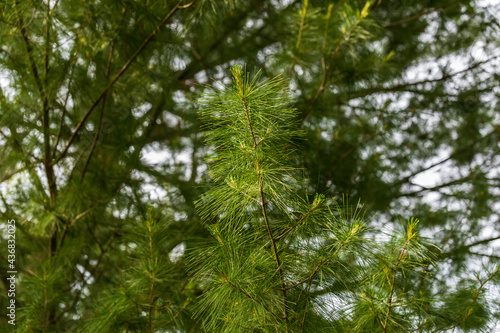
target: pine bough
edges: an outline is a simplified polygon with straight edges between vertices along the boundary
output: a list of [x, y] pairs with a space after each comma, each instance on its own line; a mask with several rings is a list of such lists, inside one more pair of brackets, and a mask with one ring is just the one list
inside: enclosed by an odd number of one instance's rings
[[212, 186], [198, 202], [200, 216], [214, 238], [190, 253], [190, 269], [194, 277], [205, 289], [194, 310], [208, 332], [425, 332], [445, 331], [464, 324], [471, 317], [472, 308], [480, 303], [477, 299], [464, 302], [453, 312], [444, 313], [434, 300], [429, 270], [439, 250], [424, 240], [416, 231], [418, 220], [410, 218], [402, 231], [388, 235], [367, 227], [363, 221], [364, 214], [359, 205], [350, 206], [345, 199], [340, 205], [336, 200], [304, 192], [305, 181], [294, 159], [296, 143], [302, 135], [298, 127], [297, 111], [290, 106], [291, 97], [285, 80], [278, 78], [260, 80], [259, 73], [252, 77], [239, 66], [233, 66], [233, 85], [219, 90], [213, 89], [204, 95], [200, 112], [206, 140], [212, 152], [207, 158]]

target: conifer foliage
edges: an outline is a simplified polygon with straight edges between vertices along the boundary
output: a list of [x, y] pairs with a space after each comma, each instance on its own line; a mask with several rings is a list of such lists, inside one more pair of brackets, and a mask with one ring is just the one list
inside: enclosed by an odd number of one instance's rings
[[436, 257], [437, 249], [423, 239], [417, 231], [418, 219], [409, 219], [404, 231], [383, 239], [382, 233], [365, 227], [363, 209], [359, 205], [349, 205], [346, 199], [342, 204], [323, 195], [304, 193], [300, 170], [294, 163], [293, 138], [301, 135], [296, 122], [296, 110], [289, 107], [290, 99], [286, 80], [276, 78], [260, 81], [259, 73], [252, 77], [239, 66], [233, 66], [233, 86], [208, 92], [202, 102], [205, 106], [201, 111], [206, 140], [213, 152], [207, 158], [210, 175], [214, 183], [198, 202], [201, 217], [214, 239], [191, 253], [190, 268], [205, 290], [195, 310], [209, 332], [404, 332], [428, 329], [439, 330], [435, 314], [444, 319], [451, 314], [432, 302], [432, 288], [428, 285], [426, 269]]
[[137, 224], [132, 228], [127, 228], [125, 236], [127, 246], [124, 250], [129, 261], [126, 270], [112, 280], [112, 284], [94, 304], [94, 314], [91, 320], [87, 321], [82, 331], [87, 332], [114, 332], [118, 331], [157, 332], [161, 330], [171, 330], [180, 327], [189, 328], [189, 324], [185, 322], [187, 313], [186, 309], [193, 299], [179, 299], [180, 291], [187, 286], [178, 270], [179, 260], [171, 260], [165, 253], [165, 249], [170, 233], [169, 228], [172, 222], [162, 217], [150, 207], [145, 221]]
[[[64, 0], [0, 0], [0, 308], [6, 310], [10, 303], [8, 221], [16, 220], [16, 328], [1, 311], [0, 332], [166, 332], [197, 333], [233, 331], [284, 332], [495, 332], [500, 326], [500, 276], [495, 269], [500, 260], [500, 125], [499, 110], [500, 50], [499, 1], [471, 0], [368, 1], [364, 0], [184, 0], [168, 1]], [[216, 85], [216, 79], [229, 86], [204, 95], [201, 121], [194, 99], [206, 85]], [[260, 78], [235, 67], [233, 86], [228, 76], [232, 65], [243, 64], [261, 70]], [[343, 195], [362, 200], [369, 219], [359, 205], [327, 198]], [[209, 142], [208, 175], [202, 130]], [[421, 223], [400, 224], [410, 216], [418, 217]], [[442, 251], [427, 243], [419, 234], [429, 237]], [[287, 81], [275, 77], [280, 73], [290, 80], [289, 91]]]

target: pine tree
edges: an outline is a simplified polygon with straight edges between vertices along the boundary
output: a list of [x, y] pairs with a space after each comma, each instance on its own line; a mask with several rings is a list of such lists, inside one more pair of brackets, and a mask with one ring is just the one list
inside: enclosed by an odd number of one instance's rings
[[498, 273], [498, 268], [482, 281], [480, 288], [472, 293], [474, 300], [461, 306], [439, 305], [443, 300], [434, 298], [435, 291], [429, 283], [427, 267], [437, 258], [438, 251], [418, 233], [418, 219], [410, 218], [402, 231], [388, 236], [389, 240], [382, 240], [383, 231], [368, 228], [364, 222], [364, 213], [359, 205], [349, 205], [346, 199], [341, 207], [337, 200], [318, 194], [304, 193], [304, 180], [295, 163], [294, 138], [303, 134], [298, 130], [297, 111], [290, 107], [291, 97], [285, 80], [278, 78], [259, 81], [260, 75], [249, 76], [240, 66], [233, 66], [233, 86], [208, 92], [202, 102], [206, 106], [200, 111], [206, 140], [213, 152], [206, 158], [213, 184], [198, 202], [201, 217], [213, 239], [193, 252], [190, 266], [194, 276], [206, 290], [197, 305], [197, 314], [210, 332], [424, 332], [440, 331], [466, 324], [473, 327], [474, 321], [467, 320], [473, 309], [488, 317], [488, 305], [477, 298], [485, 283]]
[[[291, 103], [301, 130], [286, 149], [288, 171], [301, 183], [285, 183], [292, 188], [290, 202], [301, 201], [303, 212], [315, 201], [314, 192], [330, 197], [348, 195], [355, 203], [360, 197], [370, 215], [378, 216], [364, 221], [368, 230], [363, 236], [382, 246], [375, 230], [399, 230], [407, 216], [419, 217], [418, 231], [443, 250], [433, 264], [425, 267], [425, 282], [436, 307], [421, 306], [432, 314], [435, 330], [494, 331], [499, 319], [498, 276], [488, 279], [498, 263], [499, 161], [498, 80], [499, 5], [493, 1], [471, 0], [374, 1], [354, 0], [224, 0], [164, 1], [68, 0], [62, 1], [8, 0], [0, 2], [0, 232], [0, 309], [8, 305], [6, 222], [16, 220], [17, 332], [76, 332], [95, 329], [149, 331], [149, 309], [153, 308], [151, 331], [201, 331], [202, 314], [194, 318], [189, 307], [205, 289], [202, 280], [191, 280], [185, 271], [186, 254], [197, 249], [199, 240], [211, 237], [201, 223], [194, 203], [211, 182], [202, 159], [205, 149], [194, 99], [205, 86], [215, 84], [211, 77], [229, 86], [231, 65], [245, 63], [251, 68], [260, 68], [264, 79], [281, 74], [290, 81]], [[150, 305], [147, 221], [157, 226], [163, 240], [157, 246], [163, 267], [153, 289], [170, 295], [158, 295]], [[384, 293], [375, 286], [354, 294], [384, 296], [374, 303], [385, 321], [389, 291], [386, 284]], [[396, 276], [395, 298], [401, 283], [420, 286], [421, 277], [407, 273]], [[339, 288], [336, 280], [322, 280], [324, 288], [313, 292], [319, 298]], [[269, 218], [274, 226], [295, 214], [273, 210]], [[395, 246], [383, 247], [376, 259], [393, 258]], [[105, 311], [115, 304], [117, 317], [106, 318]], [[388, 262], [364, 266], [363, 271], [388, 266]], [[0, 330], [13, 331], [2, 314]], [[369, 313], [354, 305], [347, 313]], [[399, 322], [397, 305], [389, 315]], [[138, 299], [124, 299], [121, 290]], [[359, 284], [346, 278], [349, 288]], [[141, 288], [131, 288], [136, 278]]]

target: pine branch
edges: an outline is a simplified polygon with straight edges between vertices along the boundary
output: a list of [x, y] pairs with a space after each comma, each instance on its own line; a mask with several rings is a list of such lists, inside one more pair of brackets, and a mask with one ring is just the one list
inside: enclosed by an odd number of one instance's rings
[[331, 73], [334, 63], [335, 58], [338, 53], [343, 45], [348, 41], [356, 29], [362, 21], [368, 14], [367, 9], [368, 11], [369, 2], [367, 2], [363, 10], [358, 17], [356, 21], [342, 37], [340, 41], [337, 45], [335, 49], [331, 54], [329, 63], [327, 68], [325, 71], [324, 58], [322, 56], [323, 77], [322, 75], [321, 83], [316, 92], [312, 100], [308, 102], [308, 107], [305, 112], [305, 115], [302, 120], [302, 124], [308, 120], [312, 113], [312, 109], [314, 105], [317, 101], [327, 86], [327, 82]]
[[[271, 100], [282, 106], [280, 91], [285, 91], [281, 85], [273, 81], [257, 84], [257, 79], [244, 76], [241, 67], [235, 66], [233, 70], [233, 86], [210, 94], [203, 101], [208, 105], [200, 112], [205, 123], [207, 142], [212, 145], [214, 153], [209, 157], [209, 172], [217, 184], [200, 199], [202, 220], [213, 225], [209, 229], [215, 240], [208, 248], [207, 255], [200, 253], [202, 257], [194, 259], [192, 265], [195, 275], [209, 283], [207, 294], [201, 302], [199, 314], [208, 315], [207, 327], [214, 330], [221, 326], [220, 317], [229, 318], [238, 311], [244, 313], [249, 310], [242, 303], [241, 308], [234, 309], [225, 298], [229, 295], [227, 289], [221, 288], [221, 282], [230, 285], [245, 297], [269, 308], [283, 304], [283, 314], [277, 318], [284, 321], [282, 330], [293, 331], [306, 331], [307, 318], [327, 304], [318, 299], [327, 294], [335, 294], [337, 286], [325, 292], [321, 291], [321, 282], [314, 279], [321, 273], [321, 279], [339, 279], [342, 275], [334, 271], [337, 266], [342, 270], [353, 270], [356, 282], [379, 279], [378, 270], [363, 266], [347, 268], [346, 263], [339, 258], [342, 252], [352, 264], [351, 254], [366, 256], [364, 245], [370, 242], [359, 236], [367, 230], [362, 221], [364, 214], [346, 202], [334, 212], [321, 196], [316, 195], [312, 205], [306, 205], [295, 191], [299, 190], [300, 179], [296, 179], [288, 167], [288, 158], [281, 148], [289, 145], [294, 132], [288, 125], [290, 114], [274, 105]], [[390, 290], [386, 298], [387, 310], [383, 316], [377, 313], [372, 299], [369, 312], [373, 312], [384, 332], [389, 331], [392, 308], [411, 308], [414, 303], [423, 300], [414, 298], [407, 302], [393, 300], [396, 288], [396, 276], [412, 240], [415, 236], [414, 229], [418, 221], [410, 218], [407, 235], [392, 272], [388, 272], [385, 277]], [[276, 298], [272, 304], [253, 296], [252, 292], [259, 290], [261, 280]], [[418, 256], [415, 266], [432, 261], [432, 254], [427, 254], [425, 247], [413, 242]], [[361, 284], [350, 281], [343, 283], [339, 281], [342, 290], [356, 292]], [[261, 258], [259, 267], [256, 248], [265, 250], [267, 262]], [[310, 264], [304, 254], [319, 258], [310, 269], [303, 269]], [[373, 253], [372, 264], [380, 264], [377, 254]], [[301, 277], [287, 283], [285, 277]], [[300, 211], [301, 215], [291, 218], [292, 212]], [[249, 257], [250, 263], [240, 261], [241, 257]], [[275, 236], [273, 227], [282, 232]], [[267, 258], [268, 251], [272, 251], [274, 256]], [[384, 284], [383, 280], [377, 280], [377, 285]], [[252, 201], [260, 205], [258, 211]], [[237, 281], [241, 281], [245, 288], [241, 288]], [[241, 200], [241, 195], [251, 200]], [[286, 239], [294, 231], [294, 237]], [[276, 110], [276, 115], [267, 110]], [[300, 290], [291, 290], [300, 285]], [[274, 123], [275, 119], [284, 123]]]
[[337, 253], [349, 242], [350, 238], [349, 236], [341, 245], [340, 244], [334, 252], [327, 260], [319, 262], [313, 272], [306, 278], [297, 282], [292, 285], [286, 287], [287, 290], [292, 289], [304, 283], [309, 281], [310, 282], [319, 271], [322, 267], [329, 263], [332, 259], [336, 257]]
[[152, 333], [154, 332], [152, 326], [152, 313], [154, 300], [154, 296], [155, 278], [153, 269], [154, 265], [154, 259], [152, 235], [152, 229], [151, 222], [148, 221], [147, 225], [149, 245], [150, 259], [149, 267], [150, 287], [149, 303], [148, 312], [148, 322], [149, 332]]
[[385, 331], [386, 327], [386, 324], [383, 322], [382, 321], [375, 308], [375, 306], [373, 300], [372, 295], [369, 296], [370, 302], [370, 307], [378, 322]]
[[[288, 311], [287, 296], [287, 292], [285, 288], [285, 283], [278, 250], [277, 251], [276, 240], [273, 235], [266, 208], [267, 204], [264, 195], [263, 183], [261, 171], [259, 164], [256, 158], [255, 163], [255, 167], [257, 171], [261, 206], [264, 219], [269, 237], [272, 244], [273, 250], [282, 287], [283, 297], [283, 307], [284, 319], [286, 323], [287, 331], [289, 333]], [[243, 105], [250, 132], [254, 146], [255, 153], [257, 153], [258, 145], [255, 137], [247, 103], [245, 98], [246, 88], [246, 82], [241, 75], [241, 72], [236, 72], [235, 77], [238, 83], [238, 88]]]
[[302, 224], [303, 221], [311, 214], [317, 209], [320, 202], [320, 200], [315, 200], [313, 203], [313, 205], [310, 210], [301, 217], [296, 223], [283, 233], [275, 238], [277, 240], [278, 240], [285, 236], [292, 231]]
[[374, 94], [387, 92], [408, 91], [408, 88], [427, 84], [432, 83], [437, 83], [445, 81], [459, 76], [467, 73], [475, 69], [479, 68], [483, 65], [488, 64], [497, 59], [500, 58], [500, 54], [496, 56], [493, 56], [485, 60], [475, 62], [466, 68], [452, 73], [444, 73], [438, 78], [432, 79], [428, 79], [412, 82], [406, 82], [397, 84], [392, 86], [380, 87], [371, 88], [371, 89], [358, 90], [352, 95], [348, 97], [349, 100], [358, 98], [362, 98]]
[[219, 272], [224, 279], [224, 283], [225, 282], [242, 294], [249, 299], [261, 306], [267, 311], [271, 314], [278, 319], [283, 320], [287, 319], [285, 318], [287, 317], [282, 317], [278, 315], [264, 304], [259, 301], [255, 298], [233, 283], [221, 272]]
[[194, 0], [190, 3], [186, 5], [180, 5], [181, 1], [164, 17], [164, 18], [144, 41], [113, 78], [107, 86], [93, 103], [80, 121], [76, 126], [61, 154], [52, 163], [52, 165], [57, 164], [61, 159], [65, 157], [72, 143], [90, 115], [97, 106], [112, 87], [118, 80], [128, 69], [138, 56], [152, 40], [160, 30], [175, 13], [178, 10], [187, 8], [194, 4], [197, 0]]
[[[38, 71], [33, 54], [34, 51], [27, 34], [27, 31], [19, 10], [19, 1], [16, 1], [15, 6], [16, 12], [18, 19], [18, 25], [25, 47], [31, 69], [40, 97], [42, 100], [42, 122], [44, 142], [44, 163], [45, 171], [49, 187], [51, 201], [52, 203], [57, 195], [57, 188], [54, 171], [51, 164], [50, 143], [50, 120], [48, 98], [46, 88], [43, 84]], [[46, 77], [49, 69], [48, 66], [48, 53], [45, 60], [45, 65]], [[47, 38], [51, 37], [50, 36], [48, 28], [47, 29]], [[55, 241], [51, 241], [52, 246]], [[51, 251], [56, 251], [54, 247]]]
[[478, 277], [477, 278], [480, 284], [478, 288], [477, 289], [473, 291], [473, 296], [471, 301], [469, 305], [465, 311], [462, 319], [458, 320], [454, 325], [446, 327], [440, 327], [433, 331], [434, 332], [444, 331], [444, 330], [448, 331], [457, 327], [463, 324], [472, 313], [472, 308], [475, 303], [476, 303], [479, 296], [481, 292], [484, 288], [486, 284], [490, 281], [499, 273], [500, 269], [497, 267], [492, 274], [489, 275], [485, 280], [481, 280], [478, 275]]
[[441, 160], [430, 165], [426, 167], [421, 168], [408, 176], [405, 177], [394, 183], [399, 185], [404, 183], [408, 181], [419, 174], [434, 168], [438, 166], [443, 164], [452, 159], [457, 155], [471, 148], [479, 142], [487, 139], [496, 134], [496, 130], [494, 129], [488, 133], [477, 140], [452, 152], [448, 157]]
[[446, 7], [441, 7], [433, 8], [429, 10], [423, 11], [414, 15], [410, 17], [404, 18], [397, 21], [392, 22], [388, 23], [383, 26], [385, 28], [389, 28], [406, 23], [408, 23], [417, 20], [422, 17], [430, 14], [436, 12], [441, 12], [456, 5], [456, 3]]
[[[99, 137], [103, 121], [103, 118], [105, 107], [107, 97], [110, 92], [106, 93], [102, 99], [100, 116], [99, 117], [99, 123], [95, 134], [93, 140], [90, 150], [89, 154], [85, 163], [82, 173], [80, 182], [83, 182], [86, 172], [86, 171], [91, 159]], [[112, 40], [111, 44], [108, 59], [106, 71], [105, 75], [106, 81], [108, 81], [111, 70], [112, 59], [114, 47], [114, 44]]]
[[407, 239], [402, 249], [399, 257], [393, 270], [394, 270], [392, 278], [392, 282], [388, 283], [391, 287], [387, 302], [388, 302], [387, 310], [385, 320], [383, 325], [382, 325], [384, 332], [387, 332], [387, 326], [391, 310], [392, 310], [393, 292], [394, 294], [395, 283], [397, 271], [402, 260], [409, 242], [412, 237], [411, 232], [411, 230], [408, 230], [408, 234]]
[[67, 104], [69, 99], [71, 88], [71, 79], [68, 83], [68, 90], [62, 106], [62, 111], [61, 118], [59, 126], [59, 128], [55, 143], [54, 144], [54, 148], [52, 154], [51, 159], [52, 161], [55, 157], [57, 152], [57, 148], [62, 134], [62, 131], [64, 123], [65, 116], [67, 112]]

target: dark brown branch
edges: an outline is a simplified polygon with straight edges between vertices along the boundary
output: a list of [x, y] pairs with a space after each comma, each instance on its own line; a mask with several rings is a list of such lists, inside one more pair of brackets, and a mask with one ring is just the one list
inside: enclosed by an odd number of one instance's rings
[[425, 11], [420, 12], [413, 16], [396, 21], [388, 23], [382, 26], [385, 28], [388, 28], [396, 26], [402, 24], [411, 22], [419, 19], [419, 18], [435, 12], [441, 12], [445, 10], [446, 8], [450, 8], [451, 6], [447, 7], [441, 7], [435, 8]]
[[446, 162], [450, 160], [457, 155], [471, 148], [476, 144], [479, 142], [488, 138], [495, 134], [496, 134], [496, 130], [494, 129], [481, 138], [472, 143], [454, 151], [446, 158], [430, 165], [430, 166], [422, 168], [414, 172], [408, 176], [403, 178], [394, 184], [402, 184], [408, 181], [412, 178], [421, 173], [429, 170]]
[[[99, 124], [93, 139], [89, 154], [86, 161], [83, 169], [81, 178], [81, 182], [83, 182], [86, 172], [87, 168], [89, 164], [98, 141], [103, 122], [103, 118], [105, 107], [107, 96], [107, 92], [102, 99], [101, 108], [99, 119]], [[111, 43], [110, 50], [107, 65], [105, 76], [106, 80], [109, 80], [109, 75], [110, 75], [114, 45], [112, 41]]]
[[[55, 176], [52, 164], [51, 163], [52, 158], [50, 140], [50, 118], [48, 94], [47, 89], [48, 83], [49, 67], [51, 43], [50, 42], [50, 27], [51, 23], [50, 8], [50, 0], [47, 0], [47, 9], [46, 16], [47, 14], [46, 41], [45, 40], [46, 47], [44, 61], [44, 68], [45, 72], [44, 75], [43, 100], [43, 120], [44, 142], [44, 165], [48, 182], [51, 199], [54, 201], [57, 194], [57, 188]], [[56, 248], [53, 249], [55, 252]]]
[[500, 259], [500, 256], [491, 254], [487, 254], [474, 252], [469, 251], [469, 255], [470, 254], [478, 256], [488, 257], [491, 258]]
[[[500, 235], [493, 237], [476, 241], [472, 243], [461, 246], [442, 255], [446, 258], [452, 256], [457, 252], [465, 250], [466, 251], [473, 247], [480, 245], [487, 244], [489, 243], [500, 239]], [[475, 254], [479, 254], [469, 251], [468, 253]]]
[[361, 90], [357, 91], [355, 95], [347, 97], [349, 99], [360, 98], [377, 93], [386, 92], [407, 91], [408, 88], [429, 83], [435, 83], [442, 82], [468, 72], [492, 61], [500, 57], [500, 56], [494, 56], [490, 58], [483, 61], [479, 61], [474, 63], [468, 67], [462, 70], [451, 73], [447, 73], [443, 74], [440, 78], [434, 79], [429, 79], [413, 82], [406, 83], [402, 83], [389, 87], [377, 87], [377, 88]]
[[[27, 33], [26, 27], [21, 16], [18, 6], [19, 2], [18, 0], [15, 4], [19, 27], [20, 31], [26, 50], [29, 62], [32, 72], [42, 103], [42, 120], [44, 143], [44, 166], [49, 188], [50, 196], [52, 203], [57, 195], [57, 188], [54, 171], [51, 164], [50, 143], [50, 120], [48, 98], [47, 93], [40, 77], [33, 54], [33, 49]], [[45, 55], [45, 75], [47, 79], [48, 67], [48, 54]], [[47, 37], [50, 37], [48, 29], [47, 33]], [[50, 25], [49, 21], [47, 24]]]
[[409, 183], [412, 185], [421, 187], [421, 189], [420, 190], [406, 193], [402, 193], [398, 195], [400, 196], [413, 196], [418, 195], [424, 192], [431, 192], [440, 190], [440, 189], [454, 185], [457, 185], [465, 183], [469, 181], [471, 177], [467, 176], [460, 179], [455, 180], [445, 183], [441, 184], [431, 187], [425, 187], [417, 184]]
[[70, 76], [68, 80], [68, 90], [62, 106], [62, 111], [60, 124], [53, 151], [51, 159], [53, 160], [56, 157], [57, 149], [62, 133], [62, 131], [64, 123], [64, 119], [67, 112], [67, 105], [69, 98], [70, 95], [72, 82], [71, 81], [71, 77], [73, 70], [73, 66], [76, 61], [71, 65]]
[[500, 236], [495, 236], [497, 237], [494, 237], [477, 241], [473, 243], [466, 245], [465, 247], [468, 249], [475, 246], [485, 244], [493, 241], [498, 240], [500, 239]]

